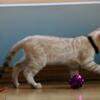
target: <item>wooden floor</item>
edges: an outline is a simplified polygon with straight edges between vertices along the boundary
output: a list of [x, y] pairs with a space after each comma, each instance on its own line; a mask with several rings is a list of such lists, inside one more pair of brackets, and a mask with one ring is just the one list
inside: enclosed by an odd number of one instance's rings
[[43, 88], [41, 89], [34, 89], [30, 88], [30, 86], [25, 84], [21, 85], [19, 89], [17, 89], [13, 88], [11, 84], [4, 84], [2, 85], [1, 83], [0, 88], [2, 88], [6, 86], [6, 90], [1, 92], [0, 93], [0, 100], [100, 100], [100, 84], [96, 82], [92, 83], [86, 83], [85, 86], [82, 87], [82, 88], [74, 90], [68, 87], [70, 86], [66, 83], [47, 83], [43, 84]]

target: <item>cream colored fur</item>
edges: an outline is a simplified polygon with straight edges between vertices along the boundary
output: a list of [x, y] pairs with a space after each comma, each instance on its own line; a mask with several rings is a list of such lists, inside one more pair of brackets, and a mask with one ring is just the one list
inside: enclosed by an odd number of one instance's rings
[[[36, 88], [40, 88], [43, 86], [39, 83], [36, 83], [34, 79], [34, 76], [44, 67], [48, 64], [64, 64], [70, 67], [70, 72], [71, 76], [78, 72], [78, 67], [81, 66], [81, 67], [90, 71], [92, 71], [100, 74], [100, 65], [96, 64], [94, 61], [95, 52], [94, 49], [87, 38], [88, 37], [83, 36], [72, 38], [63, 38], [57, 37], [34, 35], [36, 36], [29, 36], [15, 44], [10, 51], [9, 55], [7, 56], [11, 58], [10, 60], [6, 60], [9, 64], [17, 52], [21, 49], [23, 49], [25, 53], [25, 55], [24, 59], [23, 59], [16, 64], [13, 70], [13, 74], [12, 75], [13, 81], [16, 87], [18, 87], [19, 86], [18, 77], [20, 71], [23, 71], [25, 77], [29, 84]], [[99, 49], [100, 52], [100, 29], [98, 29], [89, 34], [93, 39], [95, 43]]]

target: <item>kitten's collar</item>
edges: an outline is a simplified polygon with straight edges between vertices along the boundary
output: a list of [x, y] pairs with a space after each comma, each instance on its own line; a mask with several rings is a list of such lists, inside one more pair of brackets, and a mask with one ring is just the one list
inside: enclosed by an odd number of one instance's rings
[[94, 49], [96, 54], [100, 53], [99, 52], [99, 49], [98, 48], [94, 42], [91, 36], [88, 36], [88, 39]]

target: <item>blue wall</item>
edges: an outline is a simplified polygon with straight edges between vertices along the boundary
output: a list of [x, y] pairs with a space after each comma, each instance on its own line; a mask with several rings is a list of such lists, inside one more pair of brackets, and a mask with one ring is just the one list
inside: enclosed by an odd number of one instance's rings
[[[4, 59], [12, 45], [18, 41], [19, 40], [29, 35], [40, 34], [47, 35], [51, 35], [65, 37], [73, 36], [86, 35], [90, 32], [99, 27], [100, 27], [100, 3], [98, 4], [73, 4], [67, 5], [69, 4], [55, 5], [40, 5], [22, 6], [8, 6], [10, 7], [4, 6], [0, 6], [0, 64], [2, 64]], [[100, 59], [100, 55], [97, 55], [96, 60], [98, 62], [100, 62], [99, 59]]]

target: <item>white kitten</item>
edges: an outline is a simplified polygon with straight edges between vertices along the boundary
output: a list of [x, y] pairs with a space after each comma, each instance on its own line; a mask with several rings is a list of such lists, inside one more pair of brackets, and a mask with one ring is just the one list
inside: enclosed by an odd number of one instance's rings
[[70, 72], [71, 76], [72, 76], [79, 71], [78, 70], [79, 65], [85, 69], [95, 72], [100, 74], [100, 65], [99, 65], [94, 62], [94, 57], [96, 52], [97, 54], [100, 50], [100, 29], [98, 29], [90, 33], [88, 37], [82, 36], [74, 38], [64, 38], [45, 36], [29, 36], [15, 44], [11, 49], [3, 65], [2, 73], [3, 73], [6, 67], [10, 65], [10, 63], [20, 49], [24, 49], [25, 54], [25, 58], [16, 64], [13, 70], [12, 78], [15, 85], [17, 88], [19, 85], [18, 78], [19, 72], [23, 71], [25, 77], [29, 84], [30, 84], [35, 88], [40, 88], [42, 87], [40, 83], [36, 83], [34, 79], [34, 76], [44, 67], [48, 64], [62, 64], [69, 65], [71, 70]]

